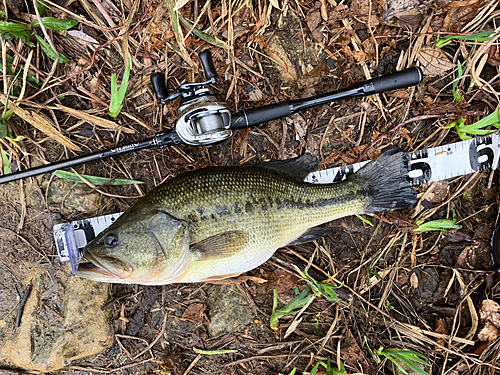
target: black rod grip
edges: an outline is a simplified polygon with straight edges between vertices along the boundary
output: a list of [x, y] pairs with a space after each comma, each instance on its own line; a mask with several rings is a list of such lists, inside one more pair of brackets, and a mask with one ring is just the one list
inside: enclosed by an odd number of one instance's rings
[[157, 72], [151, 75], [151, 81], [153, 88], [153, 89], [158, 100], [163, 103], [169, 95], [168, 94], [164, 76], [162, 72]]
[[386, 92], [389, 91], [414, 86], [418, 84], [423, 80], [423, 74], [419, 67], [415, 67], [408, 69], [402, 71], [376, 78], [366, 82], [367, 84], [372, 83], [373, 85], [373, 94]]
[[216, 79], [217, 75], [212, 58], [211, 52], [208, 50], [203, 50], [199, 55], [200, 60], [202, 64], [205, 74], [206, 80]]
[[232, 115], [231, 118], [231, 129], [242, 129], [256, 126], [264, 123], [291, 115], [292, 113], [289, 102], [281, 102], [274, 104], [245, 110]]

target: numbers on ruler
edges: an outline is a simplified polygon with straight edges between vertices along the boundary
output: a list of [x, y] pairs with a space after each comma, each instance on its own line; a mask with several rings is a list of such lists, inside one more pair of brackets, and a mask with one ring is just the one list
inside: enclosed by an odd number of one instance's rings
[[430, 164], [423, 160], [428, 158], [428, 154], [427, 150], [421, 150], [411, 155], [411, 163], [410, 172], [408, 176], [408, 180], [413, 186], [422, 184], [426, 183], [430, 181], [432, 177], [432, 169]]
[[344, 166], [340, 167], [332, 181], [333, 182], [340, 182], [347, 178], [349, 176], [354, 173], [354, 169], [353, 165], [347, 165], [349, 166]]
[[471, 141], [469, 149], [469, 160], [471, 168], [476, 172], [483, 170], [492, 166], [493, 165], [495, 153], [492, 147], [488, 147], [488, 145], [493, 145], [493, 141], [491, 135], [486, 137], [476, 138]]

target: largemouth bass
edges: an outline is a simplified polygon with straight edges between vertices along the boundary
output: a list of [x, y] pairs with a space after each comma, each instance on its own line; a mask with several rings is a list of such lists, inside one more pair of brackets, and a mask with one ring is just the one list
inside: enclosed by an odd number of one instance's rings
[[243, 167], [219, 167], [196, 170], [171, 179], [153, 189], [84, 249], [84, 256], [89, 262], [80, 264], [77, 275], [102, 282], [160, 285], [170, 283], [211, 281], [236, 276], [257, 267], [270, 258], [277, 249], [291, 243], [301, 243], [315, 239], [325, 234], [325, 230], [316, 226], [347, 215], [380, 212], [411, 207], [416, 201], [416, 193], [407, 180], [409, 169], [408, 154], [391, 149], [340, 183], [322, 185], [303, 182], [304, 178], [318, 166], [316, 158], [308, 154], [285, 161], [278, 161]]

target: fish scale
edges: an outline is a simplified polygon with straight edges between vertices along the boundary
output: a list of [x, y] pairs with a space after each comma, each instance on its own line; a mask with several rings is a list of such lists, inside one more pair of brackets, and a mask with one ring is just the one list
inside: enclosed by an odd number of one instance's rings
[[268, 260], [277, 249], [295, 241], [311, 228], [347, 215], [409, 207], [416, 202], [416, 195], [406, 178], [408, 171], [408, 154], [391, 151], [361, 169], [342, 183], [322, 185], [303, 182], [304, 177], [316, 166], [316, 159], [307, 155], [281, 163], [275, 162], [248, 167], [224, 167], [200, 169], [169, 180], [151, 191], [85, 249], [85, 256], [94, 264], [80, 267], [78, 272], [81, 276], [103, 281], [129, 283], [158, 284], [174, 282], [195, 282], [226, 278], [251, 270]]

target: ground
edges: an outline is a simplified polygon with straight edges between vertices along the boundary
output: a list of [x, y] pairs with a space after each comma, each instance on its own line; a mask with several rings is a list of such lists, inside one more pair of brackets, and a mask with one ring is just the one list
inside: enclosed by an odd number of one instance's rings
[[[55, 27], [16, 29], [10, 24], [1, 24], [2, 65], [11, 67], [2, 73], [3, 103], [9, 94], [12, 117], [5, 113], [0, 118], [0, 140], [4, 173], [57, 161], [144, 139], [175, 125], [178, 99], [161, 105], [155, 97], [148, 77], [155, 71], [165, 72], [169, 93], [183, 83], [205, 80], [197, 54], [206, 48], [211, 51], [218, 77], [212, 88], [218, 99], [227, 103], [232, 112], [282, 101], [303, 98], [352, 86], [360, 81], [419, 65], [426, 76], [420, 85], [366, 98], [352, 98], [321, 106], [248, 130], [235, 131], [232, 139], [209, 148], [183, 145], [162, 149], [148, 149], [75, 167], [79, 174], [144, 181], [144, 185], [94, 186], [70, 182], [48, 174], [0, 186], [0, 337], [3, 346], [11, 350], [20, 336], [31, 342], [22, 366], [2, 351], [0, 372], [15, 374], [41, 370], [42, 349], [79, 335], [80, 342], [99, 331], [105, 339], [89, 349], [90, 356], [61, 363], [48, 371], [85, 374], [269, 374], [310, 373], [318, 361], [345, 366], [345, 373], [387, 373], [400, 371], [382, 354], [373, 354], [380, 348], [416, 351], [430, 364], [419, 369], [433, 374], [498, 373], [499, 275], [492, 264], [490, 239], [498, 220], [498, 172], [490, 170], [416, 187], [420, 201], [413, 209], [367, 216], [372, 225], [353, 216], [325, 224], [331, 232], [314, 243], [285, 247], [262, 266], [222, 285], [180, 284], [152, 287], [123, 285], [76, 287], [67, 264], [59, 263], [52, 235], [53, 224], [123, 211], [158, 184], [186, 171], [211, 166], [252, 164], [269, 160], [284, 160], [308, 152], [318, 157], [321, 169], [377, 158], [383, 151], [396, 147], [414, 151], [461, 141], [458, 132], [496, 110], [498, 104], [500, 55], [496, 43], [498, 3], [473, 0], [465, 2], [436, 1], [432, 2], [349, 0], [345, 2], [229, 1], [52, 1], [35, 11], [33, 4], [10, 0], [3, 3], [4, 21], [25, 25], [39, 17], [74, 18], [79, 23]], [[338, 300], [322, 291], [302, 311], [284, 315], [271, 327], [274, 295], [280, 310], [308, 286], [299, 273], [309, 266], [309, 278], [337, 286]], [[121, 111], [116, 118], [108, 116], [113, 72], [121, 83], [127, 59], [131, 61], [130, 80]], [[445, 232], [416, 232], [417, 220], [449, 219], [462, 227]], [[48, 57], [50, 45], [70, 61], [58, 63]], [[72, 319], [69, 311], [80, 310], [86, 315], [93, 305], [100, 314]], [[33, 289], [22, 315], [16, 320], [26, 289]], [[30, 43], [22, 32], [38, 35], [45, 45], [32, 36]], [[442, 38], [460, 35], [446, 45]], [[205, 354], [217, 350], [234, 350], [227, 353]], [[498, 116], [487, 129], [498, 125]], [[87, 301], [78, 309], [72, 304]]]

